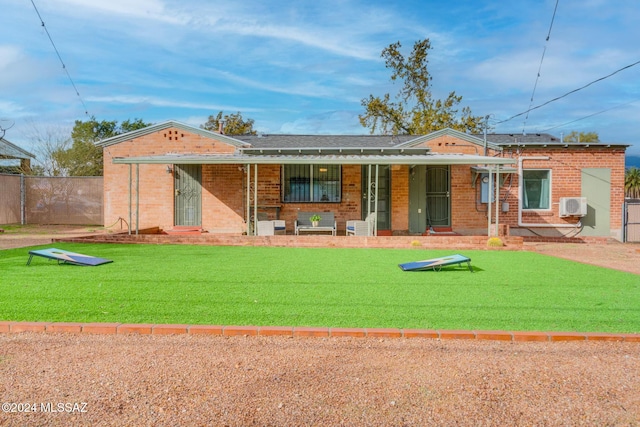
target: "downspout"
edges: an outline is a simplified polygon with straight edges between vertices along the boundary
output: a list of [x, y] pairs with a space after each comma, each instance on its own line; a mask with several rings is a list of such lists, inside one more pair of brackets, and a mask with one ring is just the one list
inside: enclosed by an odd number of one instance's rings
[[564, 223], [560, 224], [538, 223], [522, 223], [522, 208], [523, 180], [522, 176], [523, 170], [523, 162], [526, 160], [549, 160], [549, 156], [532, 156], [528, 157], [519, 157], [518, 162], [518, 226], [526, 228], [528, 227], [551, 228], [579, 228], [581, 224], [580, 220], [575, 224], [570, 224]]

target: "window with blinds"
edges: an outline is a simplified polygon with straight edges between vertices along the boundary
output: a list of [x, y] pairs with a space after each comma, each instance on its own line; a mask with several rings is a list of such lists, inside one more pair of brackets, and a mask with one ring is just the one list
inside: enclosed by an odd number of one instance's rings
[[282, 172], [282, 202], [303, 202], [336, 203], [341, 201], [341, 165], [301, 165], [293, 164], [291, 165], [283, 165]]

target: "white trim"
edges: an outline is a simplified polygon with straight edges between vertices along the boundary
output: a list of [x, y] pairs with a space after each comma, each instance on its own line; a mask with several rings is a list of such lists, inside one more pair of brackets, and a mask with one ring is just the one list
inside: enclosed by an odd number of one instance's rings
[[526, 208], [522, 207], [523, 212], [538, 212], [547, 213], [552, 211], [552, 199], [553, 201], [552, 192], [552, 187], [553, 183], [552, 178], [552, 168], [528, 168], [522, 170], [522, 195], [524, 199], [525, 184], [524, 173], [534, 171], [547, 171], [549, 184], [548, 185], [548, 208]]

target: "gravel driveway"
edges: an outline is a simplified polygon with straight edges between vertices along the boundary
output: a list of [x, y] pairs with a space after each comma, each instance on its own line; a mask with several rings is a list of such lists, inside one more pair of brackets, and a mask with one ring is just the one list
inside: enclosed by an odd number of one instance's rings
[[241, 426], [354, 425], [380, 426], [397, 425], [523, 426], [542, 425], [634, 426], [640, 424], [640, 345], [635, 343], [597, 342], [519, 343], [451, 340], [342, 338], [226, 337], [201, 336], [81, 335], [24, 333], [0, 335], [0, 395], [3, 402], [16, 402], [15, 410], [25, 411], [26, 402], [32, 412], [0, 412], [0, 425], [85, 425], [90, 426], [155, 425]]

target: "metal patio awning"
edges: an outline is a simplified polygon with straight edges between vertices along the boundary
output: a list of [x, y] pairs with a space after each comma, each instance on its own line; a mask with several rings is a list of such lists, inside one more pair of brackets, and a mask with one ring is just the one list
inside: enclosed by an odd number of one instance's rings
[[[249, 234], [250, 210], [251, 204], [257, 212], [257, 185], [254, 185], [253, 204], [250, 190], [251, 176], [253, 171], [253, 182], [258, 183], [258, 165], [310, 164], [368, 165], [368, 187], [374, 189], [373, 200], [375, 201], [374, 212], [377, 212], [378, 165], [469, 165], [473, 168], [480, 166], [493, 169], [499, 178], [501, 166], [516, 164], [516, 160], [509, 158], [461, 154], [432, 154], [428, 148], [380, 148], [364, 147], [362, 148], [311, 148], [265, 149], [247, 148], [237, 149], [234, 153], [224, 154], [192, 154], [170, 153], [159, 155], [132, 157], [113, 157], [112, 163], [129, 165], [129, 186], [130, 204], [129, 215], [132, 216], [132, 166], [136, 164], [136, 225], [138, 221], [138, 177], [140, 164], [185, 164], [216, 165], [234, 164], [245, 165], [247, 183], [246, 210], [247, 234]], [[499, 213], [496, 209], [496, 226]], [[489, 219], [491, 214], [489, 209]]]
[[113, 164], [298, 164], [387, 165], [391, 164], [408, 165], [507, 165], [516, 164], [515, 160], [508, 158], [459, 154], [431, 154], [428, 149], [376, 149], [364, 148], [362, 149], [335, 150], [319, 149], [263, 150], [255, 149], [248, 152], [238, 152], [230, 154], [177, 154], [169, 153], [161, 155], [134, 157], [113, 157]]

